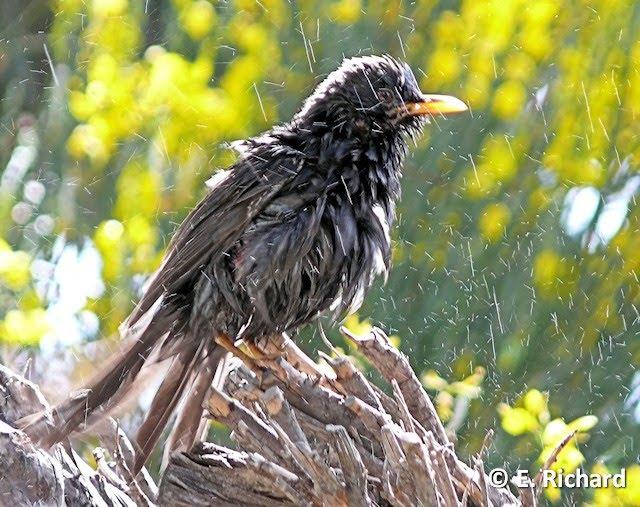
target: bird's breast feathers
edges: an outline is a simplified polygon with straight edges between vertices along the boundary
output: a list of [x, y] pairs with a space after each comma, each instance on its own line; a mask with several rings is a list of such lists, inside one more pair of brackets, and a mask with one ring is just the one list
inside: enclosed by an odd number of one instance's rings
[[377, 200], [371, 200], [371, 194], [362, 188], [362, 182], [354, 182], [352, 173], [348, 178], [338, 178], [337, 182], [325, 181], [318, 185], [302, 186], [297, 192], [287, 189], [273, 199], [253, 221], [239, 240], [233, 254], [234, 279], [246, 292], [247, 313], [255, 326], [273, 327], [279, 331], [290, 330], [316, 317], [324, 311], [335, 311], [336, 316], [358, 308], [375, 277], [382, 274], [386, 276], [390, 262], [390, 228], [393, 215], [393, 199], [376, 190]]

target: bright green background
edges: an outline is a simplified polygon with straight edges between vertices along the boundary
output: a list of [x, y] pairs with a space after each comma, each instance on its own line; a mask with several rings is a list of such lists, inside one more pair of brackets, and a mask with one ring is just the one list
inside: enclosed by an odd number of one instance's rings
[[[565, 465], [616, 469], [638, 462], [638, 420], [634, 420], [633, 377], [640, 360], [639, 217], [635, 201], [620, 200], [620, 189], [634, 181], [640, 159], [640, 5], [621, 1], [394, 1], [390, 2], [249, 0], [224, 2], [177, 0], [61, 0], [50, 2], [4, 0], [0, 20], [0, 232], [0, 341], [5, 361], [21, 361], [29, 349], [41, 377], [64, 385], [86, 376], [95, 347], [72, 346], [81, 359], [72, 376], [69, 354], [36, 352], [41, 339], [65, 342], [50, 313], [59, 296], [40, 268], [53, 268], [64, 237], [67, 245], [95, 245], [103, 261], [104, 294], [87, 300], [83, 308], [98, 315], [102, 340], [117, 340], [116, 329], [131, 309], [142, 281], [157, 266], [171, 231], [204, 192], [203, 181], [233, 159], [220, 143], [252, 135], [290, 117], [316, 83], [345, 56], [386, 52], [410, 62], [424, 91], [455, 94], [469, 103], [473, 113], [452, 120], [436, 119], [405, 164], [404, 193], [395, 234], [394, 267], [388, 284], [370, 294], [352, 328], [372, 321], [393, 333], [419, 373], [434, 370], [424, 381], [437, 392], [437, 405], [445, 419], [456, 406], [461, 412], [458, 447], [466, 453], [478, 452], [488, 428], [497, 428], [489, 463], [537, 468], [536, 462], [562, 435], [561, 417], [567, 422], [590, 413], [599, 419], [581, 423], [591, 433], [570, 446]], [[585, 225], [569, 235], [561, 224], [577, 187], [597, 188], [601, 198], [595, 214], [576, 204], [574, 215], [586, 215]], [[602, 505], [640, 505], [640, 468], [634, 468], [635, 487], [580, 497]], [[608, 201], [621, 205], [622, 227], [605, 223]], [[614, 237], [597, 239], [601, 231]]]

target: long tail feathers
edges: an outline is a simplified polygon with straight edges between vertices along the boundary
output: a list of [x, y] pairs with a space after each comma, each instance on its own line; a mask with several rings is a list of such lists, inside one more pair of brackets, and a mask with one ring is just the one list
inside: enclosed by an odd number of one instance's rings
[[220, 364], [227, 351], [217, 346], [201, 364], [189, 390], [185, 395], [183, 404], [180, 408], [164, 450], [162, 464], [162, 470], [167, 466], [171, 453], [178, 451], [188, 451], [198, 439], [202, 438], [201, 430], [204, 413], [203, 405]]
[[[19, 424], [32, 440], [45, 447], [49, 447], [58, 442], [62, 441], [88, 421], [95, 411], [108, 403], [116, 393], [124, 393], [130, 386], [159, 341], [166, 333], [166, 329], [159, 326], [159, 322], [153, 321], [137, 336], [130, 338], [120, 352], [116, 353], [103, 369], [89, 384], [87, 388], [80, 391], [52, 409], [52, 414], [37, 414], [23, 419]], [[53, 424], [49, 423], [53, 415]]]
[[[137, 447], [133, 474], [137, 474], [147, 460], [161, 435], [170, 417], [183, 397], [186, 390], [198, 376], [200, 369], [204, 367], [203, 360], [209, 344], [203, 341], [194, 343], [189, 349], [184, 350], [175, 357], [153, 400], [147, 416], [145, 420], [139, 429], [136, 439]], [[200, 416], [203, 410], [200, 408]]]
[[[129, 329], [130, 337], [120, 352], [114, 354], [107, 364], [86, 388], [52, 409], [52, 414], [37, 414], [23, 418], [18, 424], [33, 440], [46, 448], [65, 440], [74, 432], [84, 429], [116, 407], [130, 394], [136, 391], [135, 386], [146, 378], [140, 371], [153, 370], [160, 363], [171, 361], [164, 378], [153, 400], [147, 416], [138, 432], [136, 455], [133, 473], [137, 474], [145, 463], [181, 399], [186, 398], [168, 444], [165, 455], [174, 450], [185, 450], [191, 447], [198, 436], [203, 414], [202, 405], [220, 363], [226, 353], [223, 348], [215, 347], [213, 337], [209, 340], [183, 334], [185, 328], [176, 325], [181, 321], [179, 310], [161, 306], [146, 325], [137, 331]], [[181, 335], [179, 340], [174, 340], [173, 332]]]

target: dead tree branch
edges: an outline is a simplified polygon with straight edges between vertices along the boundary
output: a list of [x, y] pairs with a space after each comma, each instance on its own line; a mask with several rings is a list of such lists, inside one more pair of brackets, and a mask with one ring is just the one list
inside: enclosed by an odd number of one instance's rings
[[37, 387], [7, 369], [0, 367], [0, 432], [0, 504], [29, 505], [39, 501], [48, 505], [214, 505], [409, 506], [458, 507], [470, 505], [485, 507], [533, 505], [536, 496], [530, 491], [517, 498], [510, 490], [493, 487], [485, 474], [481, 455], [469, 465], [458, 457], [430, 399], [404, 354], [391, 345], [384, 333], [377, 328], [361, 338], [344, 332], [389, 385], [376, 387], [347, 357], [324, 357], [330, 369], [319, 367], [285, 336], [254, 347], [250, 366], [234, 358], [220, 390], [213, 388], [205, 405], [210, 417], [230, 427], [235, 450], [207, 442], [197, 444], [190, 452], [173, 455], [157, 489], [146, 472], [134, 480], [129, 467], [134, 453], [124, 433], [115, 425], [113, 439], [94, 452], [97, 468], [93, 469], [67, 446], [58, 446], [50, 453], [34, 447], [25, 435], [10, 425], [22, 416], [49, 408]]

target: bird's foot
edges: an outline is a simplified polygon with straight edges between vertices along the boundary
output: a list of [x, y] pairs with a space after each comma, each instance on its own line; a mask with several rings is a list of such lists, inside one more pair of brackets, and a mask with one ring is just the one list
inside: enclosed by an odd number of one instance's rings
[[278, 335], [274, 335], [260, 339], [256, 343], [248, 341], [247, 345], [252, 356], [260, 358], [262, 362], [261, 364], [270, 363], [280, 358], [283, 358], [290, 363], [293, 367], [309, 376], [314, 382], [327, 388], [341, 395], [346, 396], [347, 394], [344, 389], [337, 380], [331, 376], [327, 370], [322, 368], [307, 357], [285, 333]]
[[217, 344], [235, 356], [242, 360], [245, 365], [257, 374], [261, 374], [262, 370], [256, 359], [238, 347], [230, 337], [225, 334], [220, 334], [214, 340]]
[[260, 362], [270, 362], [274, 361], [283, 356], [283, 351], [267, 351], [262, 348], [251, 341], [247, 341], [246, 346], [248, 350], [251, 357]]

